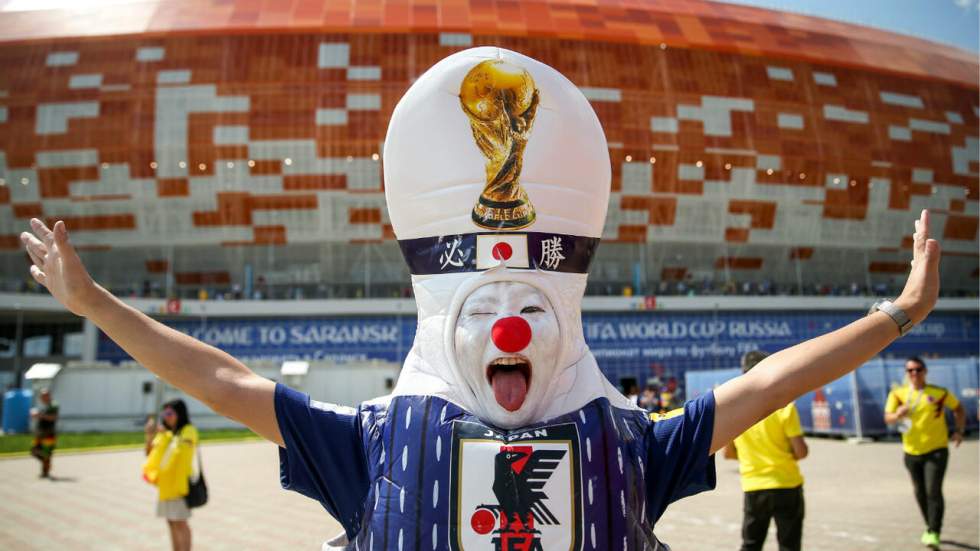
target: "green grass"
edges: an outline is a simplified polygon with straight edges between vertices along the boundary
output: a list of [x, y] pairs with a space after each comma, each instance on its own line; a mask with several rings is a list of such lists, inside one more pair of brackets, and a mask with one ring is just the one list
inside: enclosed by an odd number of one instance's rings
[[[132, 432], [98, 433], [63, 433], [57, 435], [57, 451], [76, 449], [123, 446], [144, 446], [144, 432]], [[32, 445], [34, 435], [24, 434], [0, 436], [0, 455], [27, 453]], [[246, 429], [215, 429], [213, 430], [200, 430], [201, 441], [218, 440], [247, 440], [259, 437], [251, 431]]]

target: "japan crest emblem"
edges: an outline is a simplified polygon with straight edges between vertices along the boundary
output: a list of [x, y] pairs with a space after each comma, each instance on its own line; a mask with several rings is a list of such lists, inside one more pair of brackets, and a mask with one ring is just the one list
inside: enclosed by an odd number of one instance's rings
[[580, 473], [578, 432], [575, 424], [561, 424], [514, 432], [499, 432], [477, 424], [459, 421], [454, 424], [452, 459], [450, 514], [450, 547], [456, 551], [531, 551], [580, 549], [582, 526], [581, 477]]

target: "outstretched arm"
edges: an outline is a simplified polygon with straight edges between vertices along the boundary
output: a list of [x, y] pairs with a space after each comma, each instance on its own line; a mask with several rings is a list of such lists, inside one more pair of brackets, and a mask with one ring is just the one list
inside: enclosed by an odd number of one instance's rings
[[[877, 312], [835, 331], [802, 343], [769, 356], [746, 374], [729, 381], [715, 389], [716, 408], [711, 449], [713, 453], [765, 416], [807, 392], [824, 385], [850, 372], [869, 360], [900, 336], [896, 323], [885, 313]], [[939, 282], [938, 269], [940, 250], [938, 242], [929, 238], [929, 212], [924, 210], [915, 225], [912, 268], [906, 285], [900, 297], [894, 301], [895, 305], [904, 310], [913, 322], [918, 323], [925, 319], [937, 301]]]
[[65, 224], [59, 220], [52, 231], [39, 219], [31, 219], [33, 233], [23, 232], [21, 239], [34, 263], [30, 269], [32, 277], [47, 288], [53, 296], [73, 313], [89, 319], [142, 365], [166, 381], [201, 401], [217, 413], [240, 422], [267, 439], [281, 446], [283, 441], [278, 429], [274, 407], [275, 383], [257, 375], [226, 353], [170, 328], [127, 305], [92, 280], [70, 242]]

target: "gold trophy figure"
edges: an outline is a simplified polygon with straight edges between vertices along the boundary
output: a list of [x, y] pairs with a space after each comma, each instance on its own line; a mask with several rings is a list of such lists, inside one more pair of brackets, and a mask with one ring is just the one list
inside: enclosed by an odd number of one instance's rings
[[524, 69], [502, 60], [486, 60], [473, 67], [462, 81], [459, 97], [463, 111], [469, 119], [476, 144], [486, 158], [486, 184], [472, 212], [472, 220], [480, 227], [490, 229], [519, 229], [531, 225], [535, 219], [535, 211], [519, 181], [523, 155], [538, 103], [539, 96], [531, 75]]

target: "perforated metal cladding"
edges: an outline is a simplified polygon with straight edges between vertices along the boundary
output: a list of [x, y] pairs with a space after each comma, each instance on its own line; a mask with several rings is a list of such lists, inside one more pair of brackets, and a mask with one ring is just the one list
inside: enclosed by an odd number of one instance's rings
[[[855, 251], [864, 271], [900, 275], [907, 267], [910, 221], [921, 207], [935, 209], [934, 225], [964, 287], [976, 284], [978, 214], [977, 89], [968, 77], [977, 70], [960, 52], [881, 32], [810, 19], [810, 27], [768, 11], [754, 21], [739, 9], [711, 15], [698, 3], [640, 14], [606, 4], [590, 9], [561, 2], [532, 3], [515, 15], [501, 2], [434, 6], [434, 16], [413, 3], [402, 14], [361, 1], [345, 13], [263, 12], [250, 17], [243, 3], [199, 3], [179, 17], [162, 18], [171, 5], [128, 6], [110, 19], [122, 33], [124, 12], [152, 7], [147, 26], [131, 32], [165, 31], [154, 35], [1, 44], [0, 99], [0, 248], [17, 256], [17, 236], [31, 216], [66, 219], [76, 241], [110, 263], [116, 253], [130, 259], [133, 245], [221, 247], [379, 242], [393, 239], [384, 205], [380, 151], [389, 113], [414, 77], [448, 54], [473, 45], [492, 44], [522, 52], [556, 68], [580, 87], [597, 112], [609, 142], [614, 177], [604, 241], [657, 243], [669, 247], [717, 245], [709, 258], [664, 261], [663, 270], [764, 272], [791, 257], [804, 265], [831, 262], [839, 250]], [[346, 20], [375, 26], [372, 34], [322, 34], [304, 31], [304, 26], [342, 25]], [[159, 272], [163, 256], [148, 252], [135, 266], [143, 276]], [[494, 25], [520, 20], [503, 35], [487, 34], [486, 5], [499, 16]], [[19, 263], [4, 262], [3, 275], [22, 275]], [[196, 34], [174, 34], [182, 17]], [[263, 33], [278, 21], [292, 32]], [[188, 282], [211, 276], [191, 273], [182, 279]], [[442, 29], [447, 14], [459, 27]], [[550, 29], [560, 30], [558, 39], [541, 36]], [[213, 32], [201, 25], [210, 16]]]

